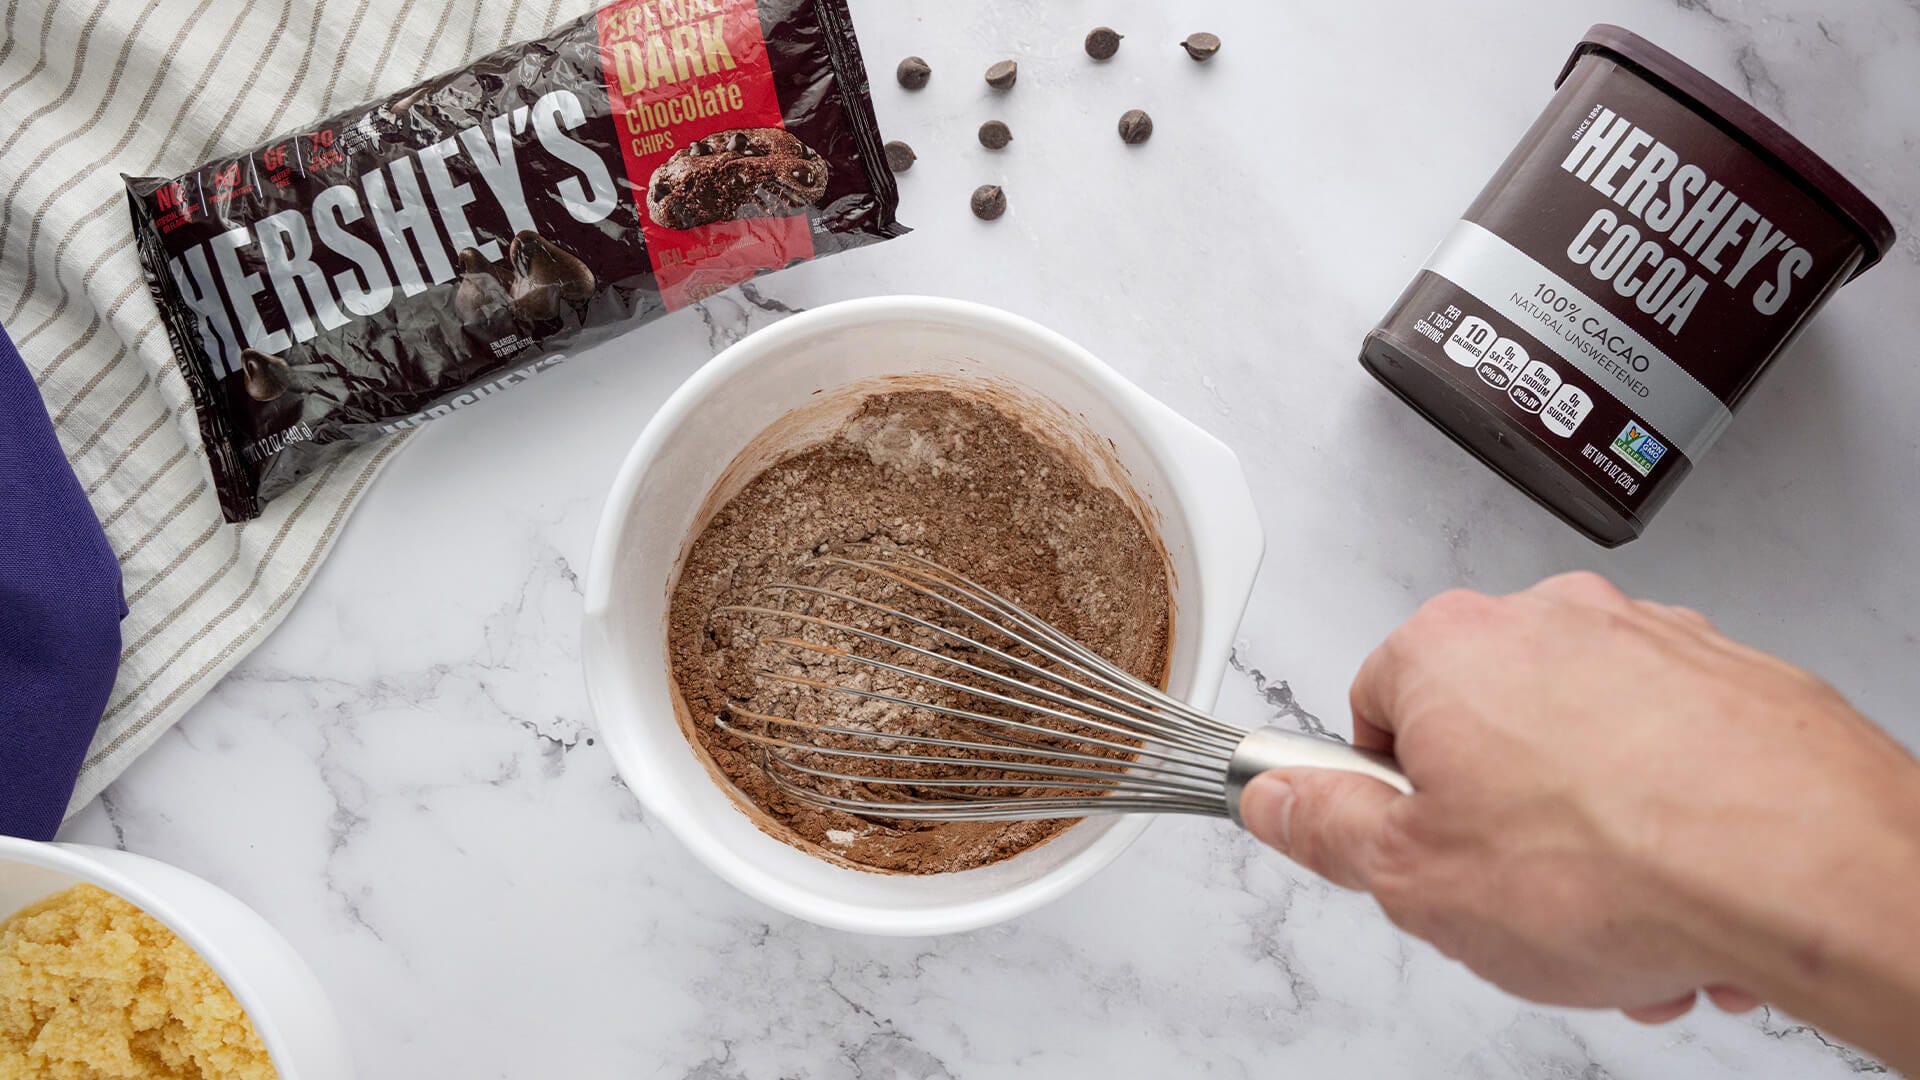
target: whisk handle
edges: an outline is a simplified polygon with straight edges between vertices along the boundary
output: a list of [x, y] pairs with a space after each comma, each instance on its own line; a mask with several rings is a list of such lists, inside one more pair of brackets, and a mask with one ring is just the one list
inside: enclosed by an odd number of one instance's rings
[[1412, 785], [1390, 755], [1358, 748], [1330, 739], [1268, 727], [1252, 731], [1241, 742], [1230, 759], [1226, 782], [1226, 800], [1229, 817], [1236, 824], [1243, 825], [1240, 814], [1240, 800], [1245, 787], [1255, 776], [1275, 768], [1306, 767], [1332, 769], [1362, 774], [1384, 782], [1405, 794], [1412, 794]]

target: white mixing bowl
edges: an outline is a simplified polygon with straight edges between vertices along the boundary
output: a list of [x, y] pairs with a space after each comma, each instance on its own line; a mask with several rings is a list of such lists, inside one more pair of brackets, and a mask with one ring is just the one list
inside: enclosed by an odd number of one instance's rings
[[[658, 411], [623, 462], [599, 524], [586, 585], [583, 651], [588, 688], [604, 739], [628, 787], [707, 865], [741, 890], [785, 912], [829, 927], [880, 934], [922, 935], [962, 931], [1012, 918], [1064, 894], [1110, 862], [1147, 827], [1145, 817], [1091, 819], [1038, 847], [987, 868], [939, 875], [896, 875], [857, 871], [805, 853], [763, 832], [718, 784], [686, 738], [676, 714], [678, 694], [667, 668], [666, 628], [671, 590], [684, 549], [711, 513], [772, 459], [828, 435], [866, 390], [937, 384], [989, 396], [1082, 448], [1089, 464], [1138, 502], [1169, 552], [1175, 614], [1169, 691], [1200, 708], [1213, 705], [1262, 553], [1263, 537], [1250, 493], [1233, 452], [1068, 340], [1029, 321], [979, 304], [925, 297], [887, 297], [838, 303], [794, 316], [742, 339], [692, 376]], [[751, 460], [735, 461], [753, 443]]]
[[90, 883], [129, 901], [162, 923], [203, 957], [234, 995], [261, 1037], [281, 1080], [349, 1080], [354, 1075], [343, 1030], [316, 977], [290, 945], [269, 923], [235, 897], [184, 871], [149, 858], [117, 850], [79, 845], [35, 842], [0, 836], [0, 920], [32, 903], [77, 884]]

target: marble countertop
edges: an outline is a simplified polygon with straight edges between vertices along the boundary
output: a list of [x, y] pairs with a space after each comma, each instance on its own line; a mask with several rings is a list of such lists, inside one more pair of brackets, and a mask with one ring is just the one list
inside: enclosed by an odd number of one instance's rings
[[[855, 0], [884, 129], [921, 155], [901, 186], [911, 236], [733, 289], [425, 431], [379, 482], [287, 623], [62, 835], [151, 854], [214, 880], [266, 914], [310, 960], [343, 1014], [365, 1077], [897, 1077], [1090, 1076], [1836, 1077], [1881, 1067], [1779, 1013], [1700, 1014], [1664, 1029], [1514, 1001], [1388, 925], [1371, 902], [1313, 880], [1222, 823], [1162, 820], [1114, 866], [1063, 901], [1006, 926], [939, 940], [870, 940], [800, 924], [736, 893], [696, 862], [624, 789], [596, 736], [579, 673], [580, 580], [603, 493], [628, 446], [666, 394], [721, 347], [792, 312], [852, 296], [924, 291], [998, 304], [1062, 330], [1235, 448], [1252, 478], [1269, 536], [1269, 556], [1235, 652], [1222, 712], [1246, 724], [1306, 710], [1343, 729], [1345, 686], [1362, 655], [1426, 596], [1454, 585], [1506, 591], [1562, 569], [1598, 568], [1633, 592], [1702, 608], [1733, 634], [1822, 672], [1909, 744], [1920, 744], [1919, 427], [1920, 11], [1911, 0], [1609, 0], [1586, 4], [1297, 4]], [[1885, 265], [1839, 294], [1640, 543], [1605, 553], [1547, 516], [1377, 387], [1354, 362], [1359, 342], [1548, 98], [1562, 60], [1589, 23], [1603, 18], [1636, 28], [1746, 94], [1878, 197], [1904, 233]], [[969, 217], [966, 195], [981, 182], [1004, 183], [1012, 209], [993, 225]], [[1079, 39], [1096, 22], [1129, 35], [1115, 63], [1087, 63]], [[1115, 118], [1136, 105], [1154, 114], [1153, 141], [1130, 150], [1113, 136]], [[909, 96], [888, 75], [908, 52], [932, 61], [934, 84]], [[1221, 33], [1225, 51], [1200, 67], [1173, 46], [1197, 28]], [[991, 98], [978, 73], [1008, 54], [1022, 63], [1015, 92]], [[999, 156], [978, 147], [973, 128], [997, 115], [1017, 140]]]

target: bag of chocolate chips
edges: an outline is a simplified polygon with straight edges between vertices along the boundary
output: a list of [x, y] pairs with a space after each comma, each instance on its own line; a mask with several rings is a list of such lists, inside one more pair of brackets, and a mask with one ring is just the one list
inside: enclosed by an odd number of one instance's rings
[[558, 349], [586, 346], [769, 270], [899, 235], [896, 200], [845, 0], [621, 0], [532, 41], [175, 178], [127, 178], [134, 229], [147, 277], [193, 397], [224, 516], [237, 522], [346, 449], [434, 418], [533, 376], [563, 359]]

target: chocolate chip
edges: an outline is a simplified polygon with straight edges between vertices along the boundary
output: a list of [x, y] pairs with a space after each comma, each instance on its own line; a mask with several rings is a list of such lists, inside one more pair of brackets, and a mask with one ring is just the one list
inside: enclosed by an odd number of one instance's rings
[[1194, 61], [1206, 61], [1221, 49], [1221, 39], [1212, 33], [1200, 32], [1190, 35], [1180, 45]]
[[484, 256], [476, 248], [467, 247], [460, 250], [457, 257], [462, 274], [480, 274], [488, 272], [489, 266]]
[[523, 230], [516, 235], [510, 247], [510, 261], [517, 272], [510, 292], [513, 311], [524, 318], [545, 319], [556, 317], [561, 311], [561, 300], [584, 300], [590, 297], [595, 284], [595, 275], [585, 263], [563, 248], [532, 231]]
[[495, 276], [495, 269], [476, 248], [468, 247], [460, 250], [457, 257], [461, 274], [465, 276]]
[[987, 221], [995, 220], [1003, 215], [1007, 207], [1007, 200], [1003, 189], [997, 185], [982, 185], [973, 192], [970, 203], [973, 214], [979, 219]]
[[978, 132], [978, 137], [981, 144], [990, 150], [1000, 150], [1006, 147], [1012, 138], [1008, 127], [1003, 121], [991, 120], [982, 124]]
[[726, 146], [729, 151], [740, 153], [748, 152], [752, 147], [752, 143], [743, 132], [735, 132], [728, 138]]
[[1118, 132], [1123, 142], [1133, 145], [1145, 142], [1153, 133], [1153, 120], [1144, 110], [1132, 109], [1124, 113], [1120, 118], [1118, 124]]
[[895, 173], [901, 173], [909, 170], [918, 157], [907, 143], [897, 140], [885, 142], [884, 150], [887, 163], [890, 170]]
[[479, 275], [489, 275], [504, 288], [510, 287], [514, 272], [513, 268], [506, 264], [489, 262], [476, 248], [463, 248], [459, 254], [459, 260], [462, 274], [470, 276]]
[[273, 401], [284, 395], [291, 386], [291, 371], [286, 361], [280, 356], [249, 348], [242, 350], [243, 384], [245, 391], [252, 400], [263, 403]]
[[697, 140], [688, 146], [687, 153], [690, 157], [698, 157], [708, 155], [711, 151], [711, 147], [704, 141]]
[[1007, 90], [1015, 84], [1017, 77], [1017, 62], [1010, 60], [1003, 60], [992, 65], [985, 73], [985, 80], [989, 86], [997, 90]]
[[477, 322], [489, 312], [506, 304], [509, 298], [508, 289], [511, 285], [512, 272], [509, 268], [493, 266], [476, 248], [468, 247], [459, 251], [461, 278], [454, 295], [454, 307], [463, 322]]
[[1095, 60], [1104, 61], [1115, 55], [1123, 36], [1109, 27], [1102, 26], [1095, 28], [1087, 34], [1084, 45], [1086, 53]]
[[652, 196], [655, 201], [664, 200], [669, 193], [670, 187], [666, 181], [660, 180], [655, 183], [652, 190]]
[[911, 90], [921, 89], [929, 82], [931, 69], [925, 60], [917, 56], [908, 56], [899, 63], [896, 72], [897, 80], [902, 87]]
[[794, 184], [803, 187], [811, 187], [814, 182], [814, 174], [811, 168], [803, 165], [796, 166], [789, 170], [789, 177]]

